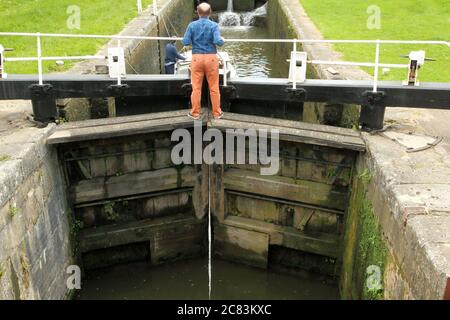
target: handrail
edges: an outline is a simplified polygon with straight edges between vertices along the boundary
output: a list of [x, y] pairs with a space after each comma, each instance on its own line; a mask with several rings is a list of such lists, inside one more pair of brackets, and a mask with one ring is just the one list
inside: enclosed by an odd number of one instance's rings
[[[446, 45], [450, 47], [450, 41], [424, 40], [344, 40], [310, 39], [226, 39], [226, 42], [249, 42], [272, 43], [343, 43], [366, 44], [375, 44], [378, 42], [381, 44], [413, 44], [436, 45]], [[182, 40], [182, 37], [160, 37], [138, 36], [112, 35], [79, 34], [69, 34], [47, 33], [40, 33], [40, 37], [55, 37], [78, 38], [99, 38], [117, 40]], [[20, 36], [37, 37], [39, 33], [9, 32], [0, 32], [0, 36]]]
[[[320, 64], [356, 66], [374, 66], [373, 92], [376, 93], [378, 88], [378, 82], [379, 68], [386, 66], [397, 68], [405, 68], [409, 65], [391, 64], [383, 64], [379, 62], [380, 54], [380, 46], [383, 44], [394, 44], [403, 45], [407, 44], [414, 45], [445, 45], [450, 47], [450, 42], [446, 41], [406, 40], [343, 40], [310, 39], [226, 39], [226, 42], [268, 43], [288, 43], [293, 45], [293, 53], [297, 52], [297, 44], [304, 44], [374, 44], [376, 45], [375, 58], [375, 63], [360, 62], [330, 61], [311, 60], [310, 63]], [[80, 34], [37, 33], [16, 32], [0, 32], [0, 36], [9, 36], [36, 37], [37, 41], [37, 58], [9, 58], [4, 61], [38, 61], [39, 84], [43, 85], [42, 61], [51, 60], [84, 60], [84, 58], [93, 59], [102, 58], [102, 56], [81, 56], [59, 57], [42, 57], [41, 48], [41, 41], [42, 37], [60, 38], [89, 38], [117, 40], [120, 47], [120, 40], [164, 41], [177, 40], [183, 40], [179, 37], [160, 37], [138, 36], [112, 35]], [[297, 89], [297, 82], [294, 71], [293, 89]], [[227, 86], [227, 79], [224, 75], [224, 85]], [[117, 84], [121, 85], [121, 80], [119, 76]]]

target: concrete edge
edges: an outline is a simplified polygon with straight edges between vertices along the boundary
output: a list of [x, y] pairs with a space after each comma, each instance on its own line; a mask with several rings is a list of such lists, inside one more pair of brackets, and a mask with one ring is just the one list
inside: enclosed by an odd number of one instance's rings
[[27, 141], [14, 140], [13, 136], [10, 143], [2, 144], [2, 148], [10, 147], [10, 160], [0, 162], [0, 208], [4, 206], [7, 201], [11, 198], [15, 191], [26, 178], [39, 167], [49, 152], [49, 148], [45, 142], [48, 136], [55, 130], [56, 124], [53, 123], [42, 129], [32, 128], [33, 138]]
[[[368, 194], [373, 205], [374, 213], [381, 227], [385, 239], [389, 245], [389, 250], [399, 265], [400, 270], [409, 286], [413, 299], [433, 299], [440, 300], [444, 298], [447, 284], [450, 278], [450, 267], [444, 256], [438, 250], [438, 244], [450, 244], [450, 237], [443, 231], [439, 233], [437, 228], [431, 229], [426, 229], [433, 219], [439, 219], [440, 222], [450, 226], [450, 212], [448, 208], [435, 208], [431, 205], [426, 203], [419, 203], [413, 206], [402, 199], [400, 195], [404, 193], [403, 186], [424, 186], [419, 183], [406, 185], [399, 182], [386, 172], [387, 169], [383, 166], [382, 159], [373, 155], [374, 151], [367, 139], [367, 134], [362, 134], [367, 144], [367, 152], [362, 160], [373, 178]], [[431, 184], [427, 184], [432, 192], [436, 193]], [[441, 239], [435, 239], [441, 235]]]

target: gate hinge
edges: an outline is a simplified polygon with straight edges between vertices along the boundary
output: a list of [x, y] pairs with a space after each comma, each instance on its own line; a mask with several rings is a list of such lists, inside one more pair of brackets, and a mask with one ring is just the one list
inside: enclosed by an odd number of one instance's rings
[[229, 100], [233, 100], [236, 99], [237, 95], [236, 93], [237, 91], [236, 87], [231, 85], [226, 85], [228, 86], [221, 86], [220, 89], [221, 93], [225, 99]]
[[386, 97], [387, 96], [385, 92], [381, 91], [376, 92], [370, 91], [366, 91], [363, 93], [363, 97], [365, 98], [366, 103], [363, 103], [363, 105], [373, 106], [382, 104], [383, 101]]
[[287, 92], [289, 101], [298, 102], [305, 102], [307, 97], [307, 91], [303, 88], [299, 88], [295, 89], [290, 87], [285, 90]]
[[130, 86], [126, 84], [121, 84], [123, 85], [110, 85], [108, 88], [108, 92], [112, 93], [111, 94], [111, 96], [115, 97], [124, 96], [126, 91], [130, 88]]
[[30, 89], [32, 95], [36, 96], [43, 95], [49, 95], [53, 94], [53, 86], [50, 84], [45, 84], [41, 85], [37, 84], [33, 84], [29, 86], [29, 90]]
[[184, 83], [181, 87], [181, 88], [184, 93], [186, 97], [190, 97], [190, 96], [192, 92], [192, 87], [191, 83]]

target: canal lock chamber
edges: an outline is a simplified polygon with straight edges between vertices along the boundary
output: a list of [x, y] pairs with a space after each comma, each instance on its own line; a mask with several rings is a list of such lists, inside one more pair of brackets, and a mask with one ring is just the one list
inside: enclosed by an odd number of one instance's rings
[[[309, 142], [310, 137], [305, 137], [303, 124], [295, 121], [230, 113], [222, 120], [215, 120], [195, 129], [183, 110], [150, 114], [140, 117], [138, 123], [135, 116], [117, 118], [114, 124], [103, 125], [100, 129], [108, 133], [109, 138], [84, 141], [74, 141], [98, 131], [99, 122], [84, 122], [85, 127], [72, 131], [70, 143], [59, 143], [59, 152], [68, 184], [68, 196], [74, 211], [73, 229], [76, 233], [75, 248], [85, 271], [126, 263], [142, 261], [157, 266], [185, 259], [206, 257], [208, 252], [208, 214], [211, 209], [213, 233], [213, 259], [220, 259], [264, 269], [275, 269], [299, 274], [302, 270], [338, 279], [342, 263], [342, 240], [345, 229], [346, 214], [349, 204], [355, 159], [364, 146], [355, 132], [338, 130], [327, 126], [327, 132], [315, 131], [317, 144]], [[270, 120], [272, 128], [283, 130], [284, 134], [280, 138], [280, 163], [276, 175], [261, 175], [261, 165], [237, 164], [215, 165], [173, 165], [171, 152], [176, 143], [171, 141], [172, 131], [177, 128], [188, 130], [192, 139], [192, 160], [197, 137], [212, 127], [218, 130], [249, 128], [255, 125], [262, 128], [268, 125]], [[240, 147], [236, 138], [236, 158], [244, 151], [249, 157], [248, 140]], [[308, 125], [308, 131], [323, 130], [323, 125]], [[147, 132], [133, 135], [136, 124]], [[123, 127], [131, 127], [124, 135]]]
[[[313, 278], [320, 282], [330, 282], [335, 289], [340, 285], [346, 245], [353, 243], [346, 232], [350, 220], [349, 214], [361, 197], [355, 187], [361, 188], [361, 170], [356, 166], [365, 147], [358, 133], [349, 129], [328, 126], [324, 124], [343, 125], [342, 106], [310, 105], [294, 101], [263, 101], [256, 99], [224, 98], [222, 103], [227, 115], [222, 121], [203, 121], [202, 134], [209, 128], [224, 129], [277, 128], [286, 133], [280, 136], [280, 166], [275, 176], [261, 176], [261, 165], [173, 165], [171, 151], [176, 143], [171, 141], [172, 130], [183, 129], [190, 131], [194, 147], [195, 130], [184, 109], [189, 105], [188, 95], [171, 97], [111, 98], [114, 102], [105, 113], [119, 118], [93, 120], [67, 125], [65, 129], [71, 131], [73, 139], [57, 143], [60, 162], [64, 169], [68, 198], [73, 210], [72, 230], [77, 259], [87, 276], [116, 265], [144, 262], [152, 268], [160, 268], [191, 259], [205, 259], [208, 255], [208, 215], [211, 210], [213, 233], [213, 260], [223, 260], [267, 270], [292, 274], [301, 279]], [[287, 59], [292, 48], [286, 44], [252, 46], [245, 44], [226, 48], [240, 57], [237, 64], [238, 76], [283, 77], [288, 71]], [[258, 26], [223, 26], [224, 37], [290, 38], [292, 31], [283, 18], [278, 3], [269, 0], [265, 21], [260, 17]], [[98, 138], [84, 138], [96, 134], [99, 126], [106, 134]], [[308, 123], [313, 117], [322, 118], [321, 124]], [[332, 298], [322, 291], [314, 298]], [[255, 55], [259, 59], [254, 66], [248, 63]], [[205, 107], [209, 107], [208, 96], [204, 94]], [[261, 66], [254, 75], [255, 65]]]

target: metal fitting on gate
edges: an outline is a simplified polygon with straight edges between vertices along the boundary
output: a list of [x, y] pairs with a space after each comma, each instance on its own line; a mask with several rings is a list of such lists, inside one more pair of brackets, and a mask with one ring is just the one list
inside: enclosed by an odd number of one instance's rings
[[290, 62], [289, 77], [289, 81], [292, 83], [301, 83], [305, 82], [306, 78], [307, 68], [307, 53], [305, 52], [296, 52], [292, 51], [290, 60], [287, 61]]
[[12, 51], [12, 49], [4, 48], [0, 43], [0, 79], [5, 79], [7, 78], [7, 74], [5, 71], [5, 52], [10, 51]]
[[0, 46], [0, 79], [8, 77], [7, 76], [5, 72], [4, 74], [4, 48], [1, 44]]
[[113, 48], [108, 48], [108, 58], [109, 72], [109, 76], [114, 79], [126, 78], [126, 74], [125, 57], [124, 49], [120, 47], [111, 47]]
[[401, 57], [408, 58], [409, 58], [408, 71], [408, 79], [402, 83], [405, 85], [408, 86], [419, 86], [418, 76], [419, 70], [425, 63], [425, 61], [434, 61], [436, 60], [430, 58], [426, 58], [426, 52], [422, 50], [420, 51], [412, 51], [409, 55], [403, 56]]

